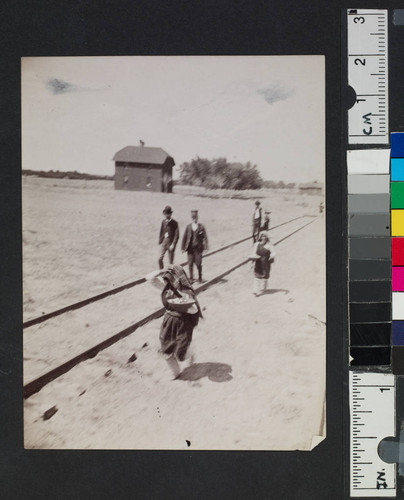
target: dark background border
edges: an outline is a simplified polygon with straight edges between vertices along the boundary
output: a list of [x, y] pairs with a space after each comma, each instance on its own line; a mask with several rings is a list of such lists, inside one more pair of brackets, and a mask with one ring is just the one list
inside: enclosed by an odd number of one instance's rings
[[[0, 370], [1, 392], [0, 423], [0, 496], [6, 499], [132, 499], [257, 499], [340, 500], [345, 497], [344, 473], [343, 395], [344, 335], [346, 324], [345, 285], [346, 281], [345, 250], [345, 172], [341, 165], [341, 7], [360, 8], [360, 5], [314, 0], [309, 3], [296, 0], [244, 0], [164, 0], [34, 1], [8, 0], [0, 4], [2, 65], [0, 72], [1, 131], [0, 196], [1, 239], [0, 250]], [[22, 339], [21, 244], [20, 57], [33, 56], [184, 55], [304, 55], [326, 55], [327, 162], [327, 438], [313, 452], [62, 451], [23, 450], [22, 395]], [[371, 5], [367, 2], [366, 8], [384, 7], [379, 1]], [[304, 117], [296, 115], [295, 119], [304, 127]]]

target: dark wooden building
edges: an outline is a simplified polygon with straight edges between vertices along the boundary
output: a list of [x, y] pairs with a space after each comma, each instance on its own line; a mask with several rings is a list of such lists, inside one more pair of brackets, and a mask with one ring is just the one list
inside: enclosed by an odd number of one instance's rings
[[172, 193], [172, 169], [175, 164], [174, 159], [162, 149], [158, 147], [145, 147], [141, 141], [141, 146], [128, 146], [117, 152], [114, 156], [113, 161], [115, 161], [115, 189], [126, 190], [135, 190], [165, 192]]

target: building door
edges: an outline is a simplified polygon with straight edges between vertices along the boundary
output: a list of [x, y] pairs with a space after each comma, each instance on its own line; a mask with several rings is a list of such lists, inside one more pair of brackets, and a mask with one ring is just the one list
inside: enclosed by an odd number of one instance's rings
[[123, 186], [122, 186], [124, 190], [126, 190], [128, 189], [129, 179], [129, 174], [128, 167], [126, 166], [124, 167], [123, 178]]

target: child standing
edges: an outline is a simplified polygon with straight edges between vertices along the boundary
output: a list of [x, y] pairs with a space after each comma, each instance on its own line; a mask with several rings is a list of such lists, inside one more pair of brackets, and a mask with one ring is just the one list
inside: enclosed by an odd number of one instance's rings
[[268, 234], [266, 232], [262, 232], [258, 240], [254, 245], [254, 250], [251, 258], [254, 262], [254, 280], [253, 295], [258, 296], [267, 290], [267, 284], [270, 274], [271, 264], [274, 260], [275, 254], [274, 246], [270, 242]]
[[261, 228], [261, 231], [267, 231], [269, 230], [270, 222], [270, 212], [265, 211], [264, 223], [263, 224]]

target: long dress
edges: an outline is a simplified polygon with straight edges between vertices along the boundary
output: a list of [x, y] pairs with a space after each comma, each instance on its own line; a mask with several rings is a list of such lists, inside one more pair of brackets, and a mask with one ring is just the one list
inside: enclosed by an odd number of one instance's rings
[[261, 279], [268, 279], [270, 274], [271, 262], [270, 264], [271, 254], [271, 250], [265, 246], [257, 242], [255, 251], [259, 258], [255, 261], [254, 270], [254, 274], [256, 278]]
[[174, 355], [179, 361], [183, 361], [186, 356], [187, 351], [192, 340], [193, 329], [198, 324], [199, 314], [191, 314], [174, 310], [170, 306], [168, 299], [173, 297], [173, 293], [169, 290], [165, 289], [162, 293], [162, 301], [166, 310], [161, 327], [159, 337], [163, 354], [167, 356]]
[[[162, 302], [165, 308], [165, 312], [159, 335], [161, 346], [161, 350], [166, 357], [168, 363], [170, 358], [183, 361], [186, 356], [188, 348], [191, 343], [192, 339], [193, 330], [203, 316], [201, 309], [194, 290], [187, 276], [182, 267], [178, 265], [173, 265], [164, 270], [150, 273], [145, 277], [149, 282], [162, 291], [161, 296]], [[168, 300], [182, 296], [187, 296], [194, 301], [194, 306], [188, 309], [188, 312], [180, 311], [171, 304]]]

